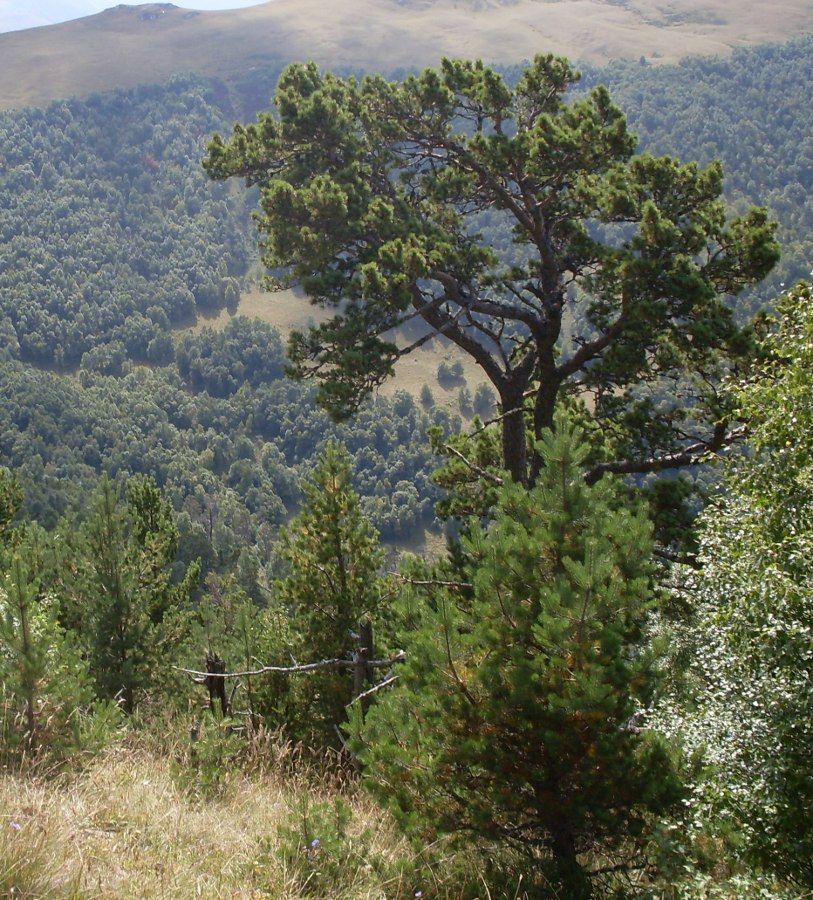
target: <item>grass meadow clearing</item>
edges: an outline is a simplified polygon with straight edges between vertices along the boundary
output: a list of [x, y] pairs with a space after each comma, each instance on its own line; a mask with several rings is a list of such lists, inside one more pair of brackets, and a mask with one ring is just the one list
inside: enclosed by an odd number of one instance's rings
[[172, 752], [130, 737], [116, 742], [96, 758], [57, 774], [5, 767], [0, 778], [0, 897], [14, 898], [121, 900], [140, 898], [229, 900], [332, 898], [355, 900], [458, 897], [459, 857], [446, 863], [436, 846], [423, 854], [405, 842], [385, 813], [368, 799], [353, 777], [337, 775], [336, 765], [314, 763], [279, 737], [259, 737], [235, 759], [236, 744], [222, 735], [202, 739], [197, 756], [183, 740]]

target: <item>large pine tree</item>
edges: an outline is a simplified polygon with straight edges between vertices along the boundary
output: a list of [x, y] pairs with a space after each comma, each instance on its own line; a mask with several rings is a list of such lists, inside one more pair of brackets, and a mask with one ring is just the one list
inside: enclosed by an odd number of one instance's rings
[[[515, 480], [532, 481], [539, 463], [528, 440], [552, 425], [556, 409], [574, 392], [590, 400], [587, 407], [609, 445], [602, 466], [626, 472], [650, 472], [694, 462], [730, 438], [715, 386], [718, 367], [747, 347], [724, 297], [760, 280], [776, 262], [778, 250], [765, 210], [754, 209], [728, 222], [722, 198], [722, 170], [635, 153], [637, 141], [603, 85], [568, 103], [567, 97], [579, 76], [564, 58], [537, 56], [514, 85], [483, 63], [451, 60], [397, 83], [373, 75], [361, 81], [321, 73], [314, 63], [291, 65], [282, 75], [274, 97], [275, 113], [261, 113], [257, 124], [237, 125], [230, 140], [214, 136], [204, 166], [215, 179], [239, 176], [260, 187], [262, 246], [276, 285], [298, 281], [312, 301], [335, 313], [329, 320], [290, 340], [293, 371], [319, 379], [319, 399], [337, 415], [348, 415], [368, 393], [392, 375], [394, 362], [438, 334], [476, 362], [497, 393], [501, 407], [502, 463]], [[410, 338], [395, 329], [417, 321], [424, 332]]]

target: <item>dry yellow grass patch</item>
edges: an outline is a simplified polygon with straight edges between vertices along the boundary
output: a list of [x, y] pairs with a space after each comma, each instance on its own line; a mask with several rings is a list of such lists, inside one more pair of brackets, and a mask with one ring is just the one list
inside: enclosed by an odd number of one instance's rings
[[[196, 898], [242, 900], [269, 898], [288, 900], [303, 896], [310, 878], [324, 878], [316, 852], [306, 861], [314, 870], [291, 861], [291, 838], [303, 809], [335, 797], [335, 786], [314, 784], [312, 776], [296, 777], [289, 773], [234, 776], [221, 794], [205, 799], [180, 788], [171, 770], [171, 761], [147, 751], [121, 745], [114, 747], [77, 778], [38, 782], [13, 773], [0, 777], [0, 825], [4, 830], [0, 844], [0, 896], [125, 900], [129, 898]], [[408, 897], [415, 888], [390, 874], [383, 881], [380, 871], [398, 872], [390, 863], [406, 850], [382, 813], [357, 791], [347, 791], [345, 800], [353, 814], [348, 838], [364, 829], [372, 829], [364, 847], [367, 856], [383, 865], [347, 867], [334, 889], [343, 898]]]
[[[405, 390], [417, 397], [425, 383], [431, 388], [437, 404], [448, 408], [455, 413], [459, 412], [458, 398], [460, 386], [446, 387], [437, 382], [437, 369], [441, 362], [462, 362], [467, 389], [473, 394], [480, 383], [489, 383], [474, 361], [448, 341], [437, 338], [397, 362], [394, 377], [382, 386], [381, 393], [385, 396], [392, 396], [397, 390]], [[277, 328], [285, 341], [291, 330], [304, 329], [310, 324], [325, 321], [332, 313], [309, 303], [306, 296], [298, 289], [269, 293], [256, 288], [242, 294], [236, 314], [259, 319]], [[218, 329], [225, 327], [232, 316], [228, 311], [223, 310], [216, 316], [199, 318], [195, 331], [207, 327]], [[396, 340], [401, 346], [406, 340]]]

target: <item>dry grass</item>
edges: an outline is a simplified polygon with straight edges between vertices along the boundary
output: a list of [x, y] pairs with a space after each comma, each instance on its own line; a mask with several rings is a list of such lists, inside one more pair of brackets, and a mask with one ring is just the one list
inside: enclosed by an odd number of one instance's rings
[[195, 72], [220, 78], [249, 72], [256, 67], [312, 57], [326, 67], [348, 66], [391, 72], [397, 68], [437, 64], [443, 56], [481, 57], [491, 62], [513, 63], [550, 50], [576, 59], [602, 63], [613, 58], [647, 58], [673, 62], [688, 54], [724, 54], [741, 45], [786, 39], [813, 29], [813, 10], [804, 0], [780, 0], [773, 4], [744, 3], [739, 0], [559, 0], [274, 0], [256, 7], [222, 12], [195, 12], [177, 7], [162, 10], [158, 4], [116, 6], [102, 13], [71, 22], [0, 35], [0, 108], [46, 103], [57, 98], [163, 80], [177, 72]]
[[[350, 818], [338, 870], [335, 845], [300, 848], [296, 842], [303, 816], [336, 800], [336, 784], [309, 774], [297, 776], [280, 757], [279, 745], [272, 754], [280, 768], [236, 776], [216, 795], [202, 799], [191, 788], [181, 789], [168, 757], [122, 744], [111, 749], [80, 776], [45, 782], [6, 772], [0, 779], [0, 826], [5, 831], [0, 842], [0, 896], [64, 898], [208, 898], [293, 900], [304, 895], [351, 898], [411, 898], [416, 889], [409, 877], [409, 852], [381, 812], [356, 790], [343, 790]], [[354, 840], [361, 850], [353, 851]]]
[[[463, 365], [465, 385], [472, 395], [480, 383], [489, 383], [472, 359], [449, 342], [438, 338], [398, 361], [395, 368], [395, 376], [381, 388], [382, 395], [391, 396], [398, 390], [406, 390], [417, 398], [424, 384], [431, 388], [437, 405], [445, 407], [456, 414], [460, 413], [458, 398], [461, 385], [445, 386], [437, 382], [437, 370], [441, 362], [459, 362]], [[285, 339], [292, 329], [304, 329], [311, 323], [317, 323], [329, 317], [329, 313], [310, 304], [300, 290], [289, 290], [270, 293], [255, 289], [242, 294], [237, 314], [260, 319], [276, 327]], [[229, 311], [223, 310], [215, 317], [200, 318], [194, 330], [198, 331], [204, 327], [219, 329], [225, 326], [230, 318]], [[398, 340], [398, 344], [405, 344], [405, 340]]]

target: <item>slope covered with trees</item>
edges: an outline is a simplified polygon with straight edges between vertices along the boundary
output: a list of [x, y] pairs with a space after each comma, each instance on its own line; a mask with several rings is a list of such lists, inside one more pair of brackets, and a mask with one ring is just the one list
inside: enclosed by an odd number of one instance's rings
[[[118, 378], [94, 373], [85, 375], [79, 383], [8, 360], [0, 368], [0, 388], [7, 399], [0, 408], [0, 450], [4, 463], [16, 471], [25, 487], [27, 513], [50, 527], [68, 509], [84, 505], [83, 497], [103, 473], [116, 480], [135, 473], [151, 474], [164, 488], [181, 517], [184, 554], [203, 556], [206, 569], [231, 567], [242, 551], [266, 557], [276, 530], [297, 507], [300, 497], [297, 480], [309, 469], [313, 455], [330, 437], [343, 440], [352, 454], [356, 484], [373, 519], [387, 540], [407, 538], [433, 519], [432, 502], [437, 494], [429, 480], [434, 461], [425, 434], [432, 423], [449, 435], [460, 423], [443, 409], [423, 410], [407, 393], [374, 401], [351, 423], [338, 428], [314, 405], [310, 389], [278, 379], [253, 388], [246, 384], [223, 397], [203, 392], [190, 395], [176, 369], [138, 370]], [[223, 384], [223, 373], [211, 374], [199, 355], [195, 361], [203, 375]], [[204, 332], [200, 341], [185, 344], [191, 353], [209, 340]], [[253, 325], [237, 320], [233, 332], [242, 334]], [[230, 365], [242, 365], [236, 355]]]
[[0, 204], [4, 211], [0, 232], [0, 332], [14, 356], [43, 366], [75, 367], [84, 362], [87, 367], [118, 373], [123, 357], [162, 364], [172, 355], [166, 333], [171, 325], [193, 322], [198, 314], [236, 306], [251, 256], [241, 204], [230, 201], [226, 191], [212, 190], [198, 166], [204, 139], [223, 117], [212, 90], [199, 81], [178, 78], [166, 86], [113, 93], [0, 115], [0, 167]]

